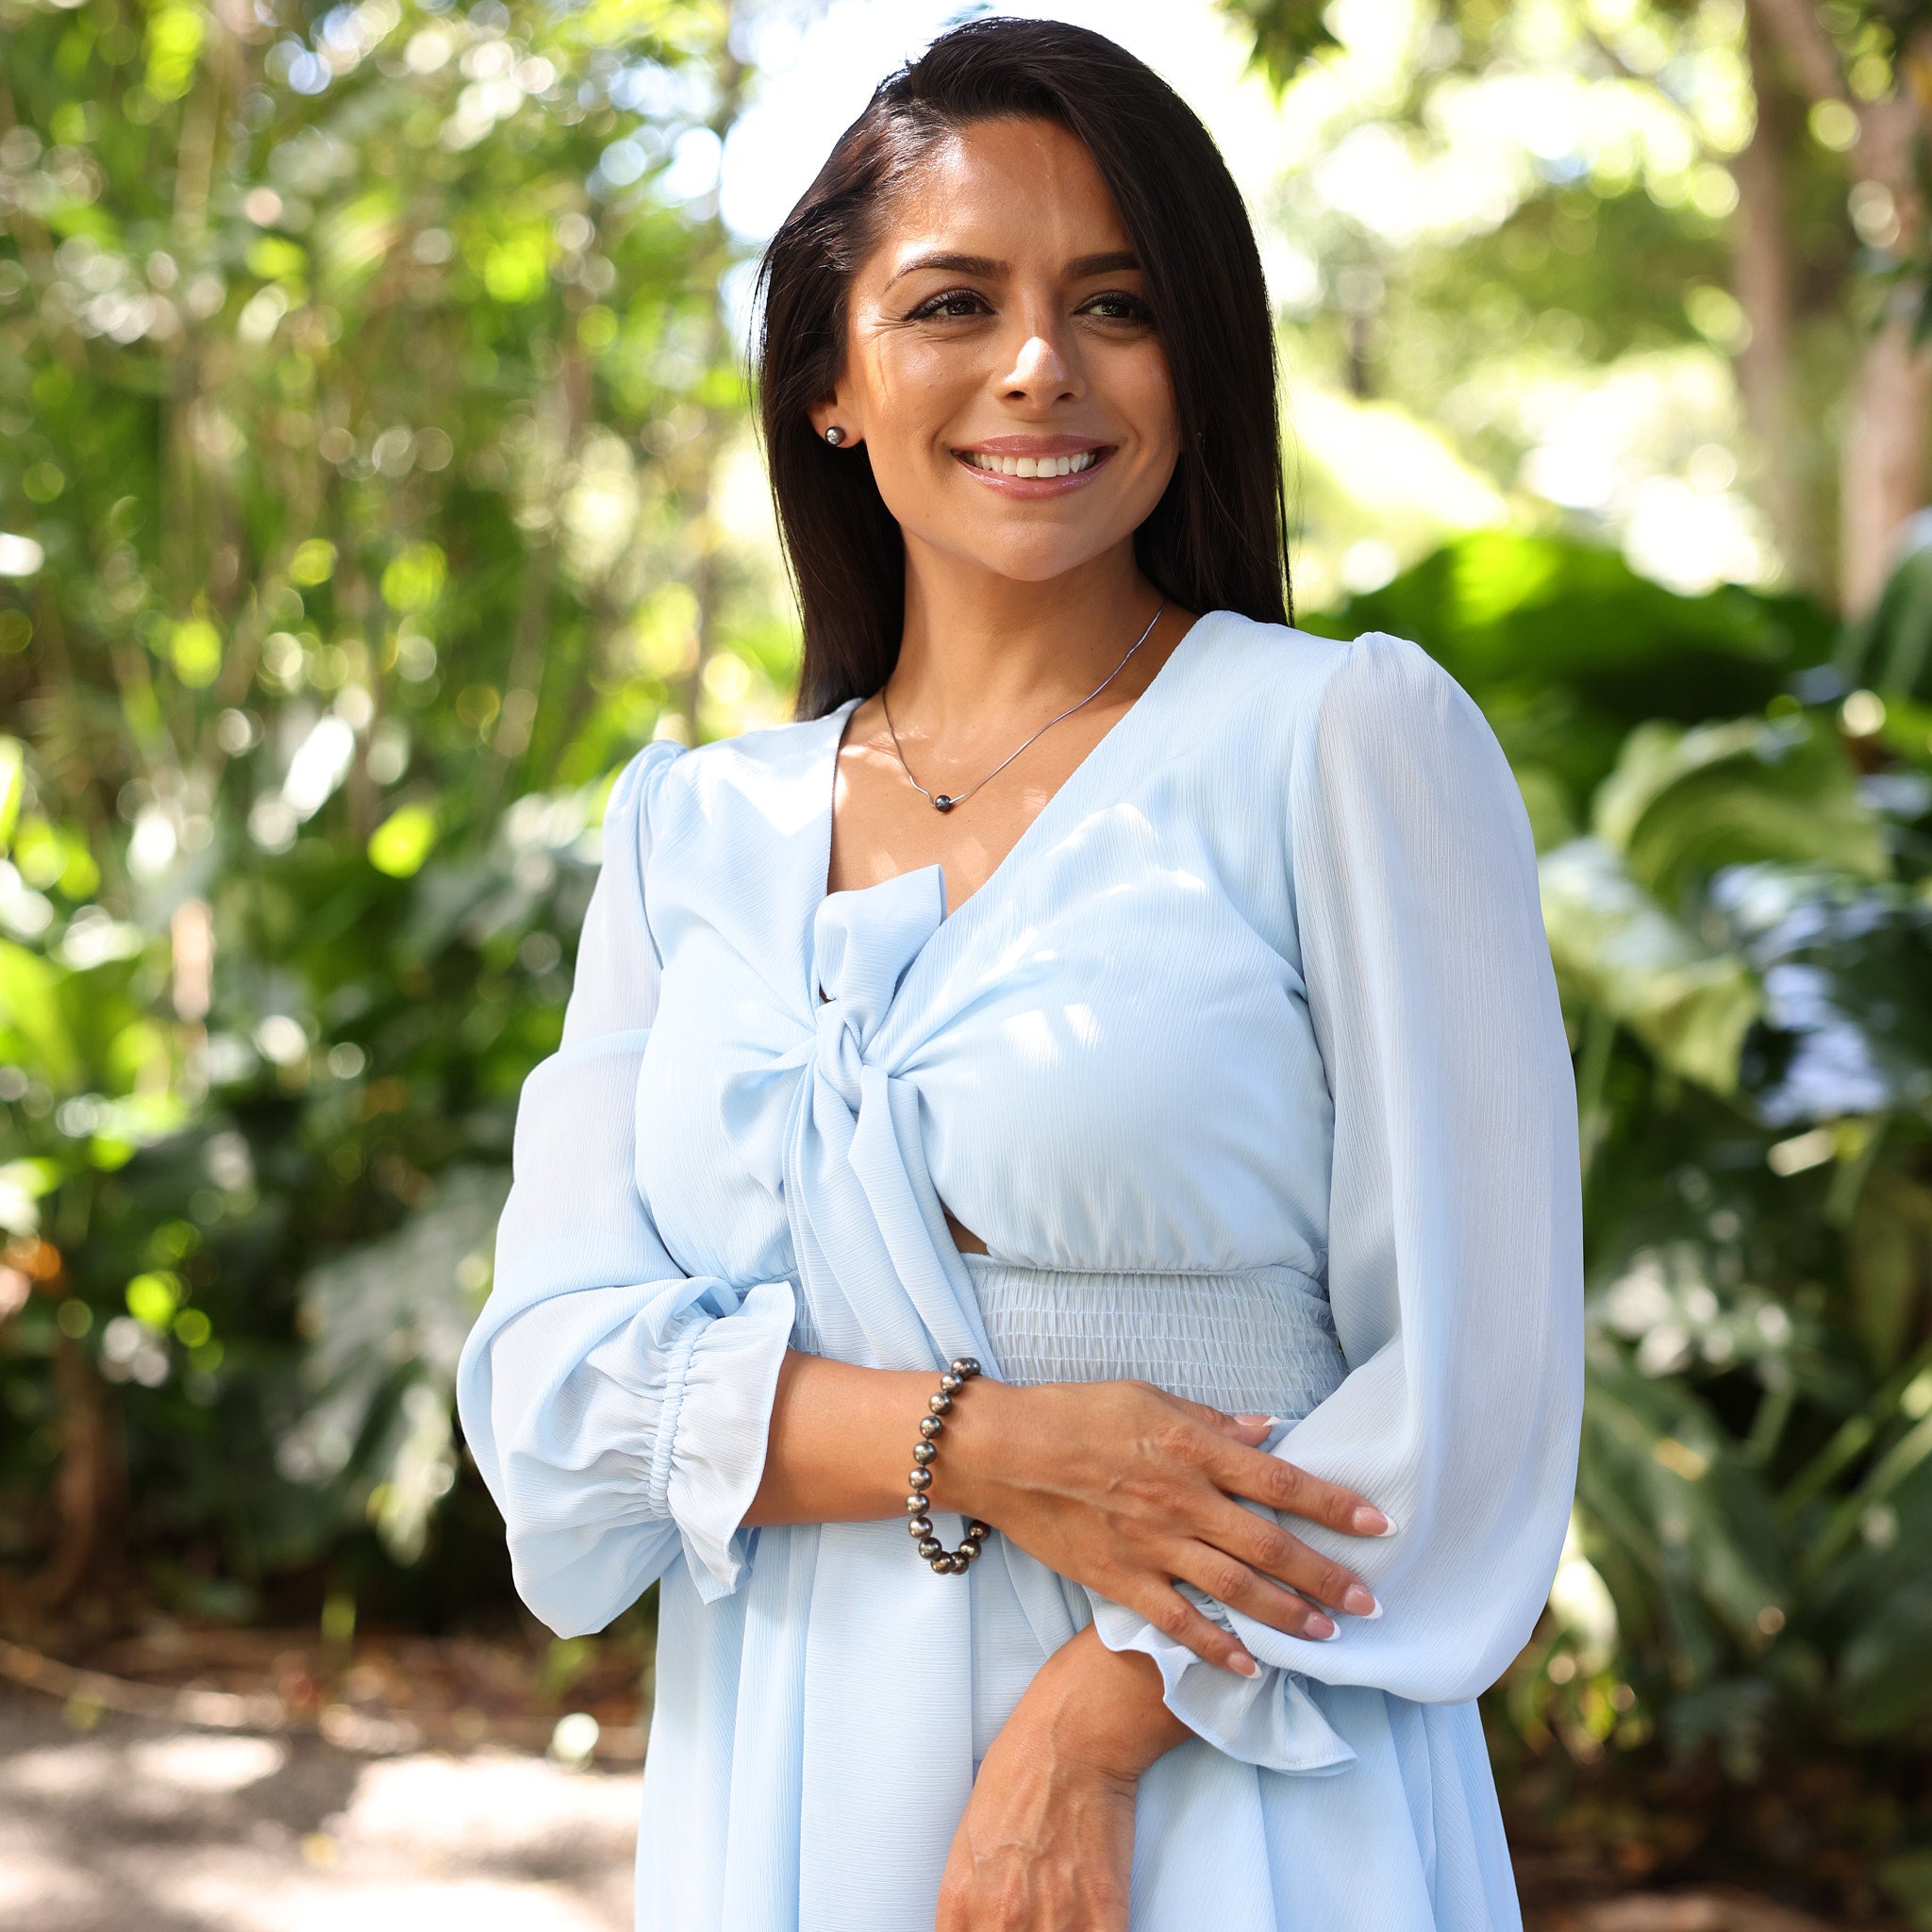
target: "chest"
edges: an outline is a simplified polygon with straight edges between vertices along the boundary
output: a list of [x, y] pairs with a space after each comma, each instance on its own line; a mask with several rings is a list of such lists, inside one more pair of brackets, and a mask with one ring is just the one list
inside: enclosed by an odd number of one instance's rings
[[663, 991], [640, 1081], [638, 1177], [667, 1241], [687, 1265], [732, 1274], [784, 1272], [787, 1141], [816, 1058], [835, 1049], [852, 1061], [837, 1077], [886, 1087], [943, 1205], [1000, 1256], [1043, 1266], [1180, 1268], [1313, 1263], [1325, 1189], [1331, 1124], [1326, 1085], [1285, 916], [1257, 920], [1254, 868], [1187, 820], [1144, 798], [1092, 812], [1027, 850], [903, 955], [897, 975], [868, 990], [864, 1024], [828, 1049], [822, 1031], [812, 921], [700, 893], [658, 900]]

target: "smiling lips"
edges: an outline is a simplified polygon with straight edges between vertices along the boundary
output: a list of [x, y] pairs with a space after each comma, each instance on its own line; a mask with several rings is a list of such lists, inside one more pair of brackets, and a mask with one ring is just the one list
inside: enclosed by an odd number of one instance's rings
[[1025, 477], [1055, 477], [1084, 472], [1095, 463], [1098, 452], [1090, 450], [1074, 455], [1055, 457], [1007, 456], [978, 451], [960, 452], [965, 461], [974, 469], [1005, 475]]
[[1068, 436], [995, 438], [970, 448], [956, 449], [953, 454], [965, 468], [1005, 492], [1028, 495], [1056, 494], [1078, 487], [1112, 453], [1112, 447]]

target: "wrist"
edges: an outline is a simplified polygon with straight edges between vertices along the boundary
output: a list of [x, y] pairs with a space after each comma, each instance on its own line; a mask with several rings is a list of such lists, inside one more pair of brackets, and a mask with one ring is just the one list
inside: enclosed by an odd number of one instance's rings
[[957, 1395], [935, 1442], [934, 1480], [930, 1492], [932, 1507], [997, 1524], [1003, 1449], [1015, 1439], [1018, 1413], [1024, 1406], [1027, 1391], [977, 1375]]
[[1069, 1769], [1131, 1784], [1170, 1749], [1192, 1734], [1166, 1707], [1159, 1669], [1141, 1652], [1110, 1652], [1091, 1625], [1056, 1652], [1037, 1674], [1014, 1715], [1024, 1711], [1054, 1760]]

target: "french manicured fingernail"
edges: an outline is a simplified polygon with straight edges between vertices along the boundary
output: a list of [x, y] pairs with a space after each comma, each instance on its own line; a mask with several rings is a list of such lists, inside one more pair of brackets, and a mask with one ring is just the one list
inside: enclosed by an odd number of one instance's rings
[[1251, 1656], [1244, 1652], [1237, 1652], [1231, 1659], [1232, 1668], [1241, 1675], [1252, 1678], [1258, 1674], [1258, 1665]]
[[1305, 1624], [1303, 1633], [1305, 1637], [1316, 1641], [1329, 1641], [1338, 1634], [1338, 1628], [1333, 1620], [1318, 1612], [1309, 1616]]
[[1238, 1416], [1234, 1419], [1244, 1425], [1255, 1426], [1272, 1426], [1274, 1419], [1261, 1414], [1245, 1413]]
[[1352, 1614], [1372, 1619], [1380, 1615], [1380, 1607], [1374, 1596], [1366, 1588], [1357, 1583], [1350, 1586], [1344, 1593], [1341, 1607]]
[[1362, 1505], [1357, 1507], [1351, 1516], [1352, 1527], [1357, 1533], [1380, 1537], [1393, 1533], [1395, 1525], [1383, 1512], [1371, 1506]]

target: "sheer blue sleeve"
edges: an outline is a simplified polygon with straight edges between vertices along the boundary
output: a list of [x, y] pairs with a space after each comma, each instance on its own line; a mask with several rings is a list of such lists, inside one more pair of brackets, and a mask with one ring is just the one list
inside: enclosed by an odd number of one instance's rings
[[771, 1403], [794, 1315], [792, 1288], [783, 1280], [739, 1291], [715, 1278], [687, 1276], [667, 1252], [638, 1186], [634, 1154], [641, 1058], [657, 1010], [660, 967], [644, 908], [651, 793], [679, 752], [675, 744], [653, 744], [622, 774], [606, 810], [603, 866], [581, 936], [576, 975], [558, 1051], [532, 1073], [520, 1098], [512, 1189], [498, 1231], [493, 1291], [463, 1352], [458, 1397], [467, 1442], [505, 1518], [517, 1589], [534, 1612], [560, 1635], [596, 1631], [627, 1607], [681, 1553], [707, 1598], [735, 1590], [744, 1574], [747, 1533], [739, 1527], [762, 1474]]
[[1386, 1539], [1350, 1538], [1284, 1516], [1284, 1526], [1363, 1575], [1381, 1606], [1374, 1620], [1343, 1616], [1327, 1642], [1291, 1638], [1218, 1606], [1209, 1607], [1279, 1678], [1246, 1686], [1108, 1606], [1098, 1609], [1103, 1637], [1157, 1657], [1174, 1710], [1223, 1747], [1265, 1763], [1291, 1718], [1305, 1724], [1294, 1680], [1376, 1687], [1419, 1702], [1466, 1702], [1494, 1682], [1531, 1633], [1560, 1554], [1574, 1486], [1583, 1391], [1580, 1203], [1573, 1074], [1540, 909], [1534, 855], [1520, 794], [1487, 723], [1461, 689], [1414, 645], [1375, 635], [1359, 640], [1333, 675], [1295, 749], [1291, 840], [1296, 918], [1310, 1010], [1335, 1104], [1326, 1287], [1349, 1374], [1333, 1394], [1288, 1430], [1273, 1453], [1375, 1501], [1396, 1525]]

